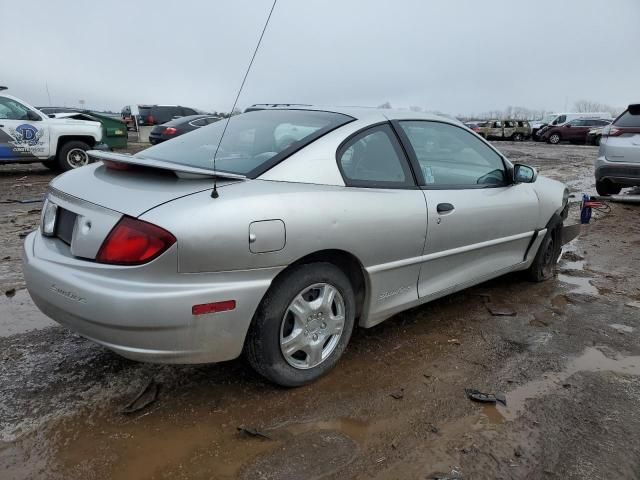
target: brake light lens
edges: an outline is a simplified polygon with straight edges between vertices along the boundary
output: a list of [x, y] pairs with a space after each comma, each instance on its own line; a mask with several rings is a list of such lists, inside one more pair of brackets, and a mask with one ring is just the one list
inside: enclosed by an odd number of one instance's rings
[[102, 160], [102, 161], [106, 168], [114, 170], [131, 170], [135, 169], [135, 166], [130, 164], [112, 161], [106, 160]]
[[116, 225], [109, 234], [101, 246], [96, 258], [96, 262], [118, 265], [140, 265], [151, 261], [163, 253], [176, 242], [175, 237], [167, 231], [153, 224], [130, 217], [124, 216]]
[[163, 134], [168, 135], [173, 135], [177, 133], [177, 129], [173, 127], [168, 127], [164, 130]]

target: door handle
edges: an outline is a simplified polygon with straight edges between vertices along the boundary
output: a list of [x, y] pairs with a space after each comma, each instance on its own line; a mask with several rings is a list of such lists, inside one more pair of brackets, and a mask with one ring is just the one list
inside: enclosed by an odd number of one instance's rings
[[437, 205], [437, 212], [441, 214], [447, 213], [452, 211], [454, 210], [454, 206], [452, 204], [448, 203], [441, 203]]

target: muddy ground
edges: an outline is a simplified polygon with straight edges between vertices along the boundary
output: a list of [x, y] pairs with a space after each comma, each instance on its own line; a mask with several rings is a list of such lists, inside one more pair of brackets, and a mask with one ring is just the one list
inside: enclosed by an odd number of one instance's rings
[[[158, 366], [130, 362], [50, 322], [36, 311], [24, 289], [20, 263], [22, 236], [37, 225], [41, 198], [52, 175], [46, 168], [35, 166], [0, 166], [0, 293], [0, 325], [0, 479], [233, 479], [350, 479], [502, 478], [507, 479], [640, 479], [640, 208], [613, 203], [609, 214], [599, 214], [563, 256], [556, 279], [539, 284], [529, 283], [519, 275], [509, 275], [396, 316], [371, 330], [357, 330], [345, 355], [333, 372], [311, 386], [289, 390], [275, 387], [254, 374], [242, 360], [206, 366]], [[542, 173], [567, 182], [575, 192], [594, 192], [592, 170], [597, 150], [592, 147], [503, 142], [496, 145], [512, 159], [536, 166]], [[159, 388], [156, 401], [136, 414], [122, 414], [122, 410], [149, 381]], [[506, 395], [507, 406], [483, 406], [466, 399], [465, 387]], [[486, 304], [489, 298], [492, 305], [514, 310], [515, 316], [492, 316]], [[35, 203], [15, 203], [8, 200], [31, 200]], [[260, 435], [239, 431], [238, 426]]]

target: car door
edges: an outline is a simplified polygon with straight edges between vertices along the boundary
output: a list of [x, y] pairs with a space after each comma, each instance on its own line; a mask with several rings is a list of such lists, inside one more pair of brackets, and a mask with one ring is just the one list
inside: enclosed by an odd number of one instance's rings
[[[336, 155], [338, 166], [346, 186], [343, 196], [346, 210], [356, 212], [351, 221], [354, 238], [358, 240], [369, 279], [369, 295], [367, 321], [369, 327], [418, 300], [417, 285], [420, 269], [420, 261], [426, 236], [427, 222], [426, 204], [423, 192], [416, 184], [406, 155], [391, 124], [386, 122], [362, 130], [347, 139], [339, 148]], [[373, 228], [374, 234], [365, 234]]]
[[513, 184], [509, 166], [497, 151], [485, 142], [461, 127], [443, 122], [407, 120], [394, 123], [407, 150], [426, 198], [428, 215], [427, 239], [423, 253], [418, 287], [419, 297], [433, 297], [442, 295], [506, 272], [523, 261], [526, 250], [534, 234], [538, 216], [538, 200], [531, 184]]
[[512, 137], [515, 132], [515, 123], [512, 121], [505, 121], [504, 124], [503, 134], [503, 138], [508, 138]]
[[45, 159], [49, 157], [50, 153], [48, 124], [43, 114], [11, 97], [5, 96], [0, 96], [0, 161], [17, 161], [24, 160]]

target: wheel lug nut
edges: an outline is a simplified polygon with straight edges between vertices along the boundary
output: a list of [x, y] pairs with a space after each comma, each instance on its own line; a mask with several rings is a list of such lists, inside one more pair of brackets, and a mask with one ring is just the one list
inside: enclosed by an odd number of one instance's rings
[[313, 334], [313, 337], [312, 337], [314, 341], [318, 339], [318, 335], [317, 334]]
[[325, 329], [327, 325], [326, 322], [322, 322], [321, 326], [324, 330]]

